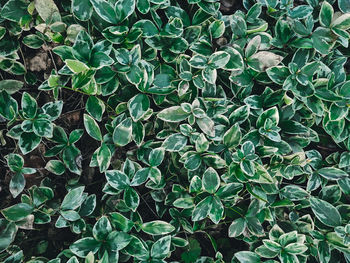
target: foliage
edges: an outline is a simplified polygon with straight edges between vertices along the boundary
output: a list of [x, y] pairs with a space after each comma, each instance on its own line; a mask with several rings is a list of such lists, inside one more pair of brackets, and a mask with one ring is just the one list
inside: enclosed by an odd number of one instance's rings
[[0, 151], [1, 171], [0, 262], [61, 263], [170, 262], [295, 263], [318, 262], [350, 262], [350, 112], [350, 77], [349, 73], [350, 5], [348, 0], [245, 0], [241, 1], [215, 0], [0, 0]]

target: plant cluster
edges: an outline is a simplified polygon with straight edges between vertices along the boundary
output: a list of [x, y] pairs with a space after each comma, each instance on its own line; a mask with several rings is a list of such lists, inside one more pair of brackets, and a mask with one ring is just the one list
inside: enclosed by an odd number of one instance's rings
[[0, 261], [7, 263], [114, 263], [118, 262], [255, 263], [350, 262], [350, 77], [349, 72], [350, 4], [348, 0], [64, 0], [0, 0], [0, 170], [1, 176]]

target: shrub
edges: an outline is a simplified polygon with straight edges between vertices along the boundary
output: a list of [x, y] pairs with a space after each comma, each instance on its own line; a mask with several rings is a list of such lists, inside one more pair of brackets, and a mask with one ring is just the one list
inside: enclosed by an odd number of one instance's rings
[[316, 262], [350, 262], [350, 113], [349, 36], [350, 22], [350, 5], [348, 0], [246, 0], [240, 1], [220, 0], [1, 0], [0, 51], [0, 151], [1, 171], [0, 262], [58, 263], [173, 262], [297, 263]]

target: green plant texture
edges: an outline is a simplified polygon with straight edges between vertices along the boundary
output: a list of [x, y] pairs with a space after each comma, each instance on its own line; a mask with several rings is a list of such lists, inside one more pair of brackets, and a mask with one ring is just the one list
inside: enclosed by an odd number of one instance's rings
[[350, 0], [0, 0], [0, 262], [9, 263], [167, 263], [350, 263], [350, 49]]

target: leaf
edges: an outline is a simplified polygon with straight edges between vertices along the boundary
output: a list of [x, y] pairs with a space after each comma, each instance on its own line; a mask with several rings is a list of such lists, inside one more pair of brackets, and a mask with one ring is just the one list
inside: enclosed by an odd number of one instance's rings
[[42, 19], [46, 22], [50, 21], [51, 23], [54, 14], [60, 14], [58, 8], [53, 0], [34, 0], [35, 8], [39, 14]]
[[174, 106], [165, 109], [158, 113], [157, 116], [160, 119], [167, 122], [179, 122], [188, 118], [190, 114], [186, 112], [179, 106]]
[[130, 180], [129, 179], [123, 172], [116, 170], [109, 170], [105, 172], [105, 173], [107, 180], [108, 183], [114, 188], [118, 190], [123, 190], [127, 188], [130, 184]]
[[127, 118], [118, 125], [115, 128], [113, 134], [113, 141], [116, 145], [120, 146], [124, 146], [131, 142], [132, 138], [132, 123], [133, 123], [131, 118]]
[[10, 222], [5, 219], [1, 218], [3, 219], [0, 219], [0, 230], [1, 228], [0, 237], [0, 252], [2, 252], [14, 241], [17, 231], [17, 227], [15, 223], [14, 222]]
[[337, 168], [331, 167], [324, 167], [326, 168], [322, 168], [318, 170], [317, 169], [317, 173], [321, 175], [323, 177], [329, 180], [337, 180], [348, 177], [348, 174], [345, 172]]
[[181, 151], [186, 145], [187, 143], [187, 138], [179, 133], [175, 133], [177, 134], [173, 134], [168, 137], [163, 141], [162, 146], [166, 151], [175, 152]]
[[238, 123], [237, 123], [231, 127], [227, 132], [226, 131], [223, 138], [223, 142], [227, 148], [232, 149], [237, 146], [239, 145], [241, 138], [242, 134]]
[[45, 42], [39, 36], [32, 34], [33, 35], [28, 35], [23, 38], [22, 42], [27, 46], [34, 49], [39, 49]]
[[10, 0], [6, 2], [6, 3], [2, 8], [0, 14], [2, 18], [15, 22], [20, 22], [20, 20], [24, 17], [29, 16], [29, 14], [27, 10], [28, 6], [28, 2], [24, 0]]
[[220, 185], [220, 178], [216, 171], [212, 168], [210, 167], [204, 172], [202, 181], [203, 183], [203, 189], [212, 194], [216, 192]]
[[63, 200], [60, 207], [63, 210], [73, 210], [80, 206], [83, 200], [83, 192], [85, 187], [84, 186], [80, 186], [70, 190]]
[[166, 236], [159, 239], [152, 245], [151, 250], [151, 256], [152, 258], [163, 259], [167, 256], [170, 251], [171, 240], [171, 236], [169, 235]]
[[148, 96], [144, 94], [137, 94], [137, 95], [130, 99], [128, 103], [128, 108], [131, 116], [134, 122], [136, 122], [143, 118], [147, 112], [150, 106], [150, 102]]
[[20, 172], [16, 172], [11, 179], [9, 187], [11, 189], [9, 189], [13, 197], [14, 198], [15, 198], [24, 190], [26, 181], [22, 173]]
[[19, 203], [1, 210], [1, 212], [3, 215], [7, 220], [16, 222], [21, 220], [25, 218], [33, 212], [34, 208], [34, 207], [28, 204], [24, 203]]
[[92, 15], [93, 10], [92, 5], [90, 2], [90, 0], [72, 0], [72, 11], [75, 16], [76, 17], [80, 20], [82, 21], [86, 21], [90, 19]]
[[89, 69], [85, 64], [77, 60], [67, 59], [66, 58], [65, 62], [68, 68], [75, 73], [80, 73], [85, 71]]
[[322, 4], [319, 16], [319, 20], [321, 25], [325, 27], [329, 27], [331, 24], [334, 12], [333, 7], [326, 1], [325, 0]]
[[130, 16], [135, 10], [135, 0], [118, 0], [115, 5], [115, 11], [117, 15], [119, 22], [121, 22]]
[[288, 10], [288, 12], [291, 18], [294, 19], [304, 19], [310, 15], [313, 11], [313, 10], [312, 6], [308, 5], [298, 5], [298, 6], [292, 9]]
[[101, 243], [100, 243], [93, 238], [91, 237], [85, 237], [87, 238], [83, 238], [76, 241], [71, 245], [70, 245], [69, 249], [76, 255], [83, 258], [87, 256], [88, 255], [90, 251], [94, 254], [98, 251], [101, 245]]
[[41, 141], [41, 138], [34, 133], [32, 132], [28, 133], [26, 132], [22, 132], [19, 138], [19, 147], [22, 153], [23, 154], [25, 155], [37, 148]]
[[241, 251], [236, 253], [235, 252], [235, 256], [240, 263], [257, 263], [261, 261], [259, 256], [255, 253], [250, 251]]
[[224, 22], [220, 20], [215, 20], [217, 21], [212, 22], [209, 27], [209, 31], [213, 39], [214, 38], [218, 38], [222, 36], [224, 34], [225, 30], [225, 26]]
[[103, 101], [94, 96], [90, 96], [87, 101], [85, 107], [86, 107], [86, 111], [95, 119], [98, 121], [101, 121], [102, 119], [103, 114], [105, 110], [105, 105]]
[[131, 187], [127, 187], [124, 193], [124, 199], [125, 203], [132, 211], [136, 212], [136, 210], [138, 207], [140, 202], [140, 198], [137, 192]]
[[92, 231], [93, 235], [95, 240], [100, 241], [101, 241], [105, 240], [110, 232], [112, 232], [112, 227], [107, 217], [106, 216], [102, 216], [95, 224]]
[[350, 27], [350, 13], [346, 13], [348, 14], [344, 14], [339, 17], [332, 22], [331, 26], [337, 28], [337, 29], [348, 30]]
[[176, 228], [172, 225], [164, 221], [157, 220], [149, 222], [145, 223], [144, 222], [141, 226], [142, 231], [143, 231], [148, 234], [153, 235], [162, 235], [170, 233], [174, 231], [175, 229]]
[[237, 237], [241, 235], [244, 231], [246, 227], [247, 224], [245, 219], [243, 218], [238, 218], [233, 221], [230, 226], [228, 232], [229, 237]]
[[268, 68], [273, 67], [279, 64], [283, 59], [283, 57], [274, 53], [267, 51], [258, 51], [260, 52], [256, 53], [250, 57], [250, 60], [255, 60], [259, 63], [258, 64], [256, 67], [252, 67], [255, 69], [260, 71], [264, 71]]
[[[159, 33], [158, 29], [157, 28], [152, 21], [145, 19], [141, 19], [143, 20], [138, 20], [134, 25], [133, 23], [133, 28], [137, 29], [141, 29], [143, 38], [144, 37], [149, 38], [153, 37]], [[137, 2], [141, 2], [140, 0]], [[145, 0], [143, 1], [147, 1], [149, 0]]]
[[349, 1], [345, 0], [338, 0], [338, 6], [340, 10], [344, 13], [349, 13], [350, 11], [350, 5]]
[[50, 120], [44, 119], [45, 118], [40, 118], [33, 121], [33, 130], [36, 135], [42, 137], [51, 138], [53, 135], [53, 126]]
[[24, 83], [22, 82], [21, 81], [8, 79], [9, 80], [1, 80], [0, 83], [0, 91], [3, 90], [4, 90], [10, 95], [15, 93], [21, 89], [23, 87]]
[[316, 217], [324, 224], [328, 226], [335, 227], [341, 225], [341, 217], [337, 209], [326, 201], [314, 197], [310, 197], [310, 202], [311, 208]]
[[28, 118], [34, 118], [36, 115], [38, 107], [37, 104], [36, 100], [30, 95], [26, 92], [24, 92], [22, 96], [21, 104], [24, 116]]
[[208, 64], [208, 66], [214, 69], [216, 69], [223, 68], [228, 62], [230, 58], [230, 56], [227, 52], [223, 51], [218, 51], [214, 53], [209, 57]]
[[149, 155], [149, 162], [150, 166], [154, 167], [159, 166], [162, 162], [164, 158], [165, 152], [164, 148], [160, 147], [152, 150]]
[[91, 3], [93, 7], [96, 12], [101, 18], [107, 22], [112, 24], [116, 24], [119, 22], [113, 6], [108, 2], [104, 0], [90, 0]]
[[309, 197], [309, 195], [305, 190], [300, 187], [296, 185], [287, 185], [280, 190], [280, 194], [284, 197], [287, 198], [292, 201], [297, 201], [304, 200]]
[[86, 114], [84, 114], [84, 125], [85, 129], [90, 136], [95, 139], [99, 141], [102, 141], [102, 135], [99, 127], [97, 123], [90, 115]]
[[110, 248], [113, 252], [121, 250], [128, 246], [128, 245], [132, 239], [132, 238], [133, 237], [128, 234], [123, 232], [113, 231], [108, 235], [106, 242]]
[[209, 196], [207, 197], [198, 203], [192, 213], [192, 221], [199, 221], [207, 217], [211, 209], [212, 205], [212, 196]]

